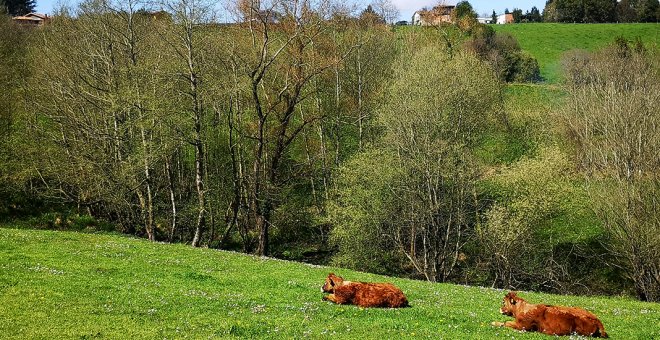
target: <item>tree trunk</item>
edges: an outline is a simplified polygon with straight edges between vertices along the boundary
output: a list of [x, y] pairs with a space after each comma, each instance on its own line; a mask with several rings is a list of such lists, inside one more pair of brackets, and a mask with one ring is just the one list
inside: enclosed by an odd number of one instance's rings
[[166, 170], [170, 200], [172, 212], [171, 226], [170, 231], [168, 237], [168, 241], [172, 243], [176, 229], [177, 223], [177, 212], [175, 195], [172, 170], [170, 165], [171, 159], [170, 157], [167, 157], [165, 161]]
[[204, 155], [203, 146], [200, 139], [200, 125], [197, 121], [195, 125], [196, 138], [195, 149], [196, 180], [195, 180], [198, 199], [198, 214], [195, 232], [192, 243], [192, 247], [199, 247], [202, 233], [205, 226], [206, 218], [205, 213], [206, 215], [205, 191], [203, 179], [204, 166], [203, 159]]

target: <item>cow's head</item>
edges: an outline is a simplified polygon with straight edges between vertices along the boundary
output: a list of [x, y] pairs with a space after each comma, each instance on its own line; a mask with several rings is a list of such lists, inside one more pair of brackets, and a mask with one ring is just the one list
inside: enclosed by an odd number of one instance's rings
[[507, 293], [504, 298], [500, 310], [501, 313], [508, 316], [515, 316], [516, 312], [520, 305], [520, 302], [524, 301], [523, 299], [517, 296], [516, 292], [510, 291], [512, 292]]
[[344, 281], [342, 277], [337, 276], [333, 273], [329, 273], [328, 277], [326, 278], [325, 283], [321, 288], [322, 292], [329, 293], [334, 293], [334, 290], [336, 286], [341, 286], [343, 282]]

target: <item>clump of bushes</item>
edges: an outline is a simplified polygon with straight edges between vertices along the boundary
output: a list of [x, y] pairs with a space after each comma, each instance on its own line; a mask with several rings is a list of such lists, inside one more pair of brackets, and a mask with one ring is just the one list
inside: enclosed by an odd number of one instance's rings
[[64, 212], [49, 212], [27, 219], [26, 223], [28, 227], [33, 228], [51, 230], [85, 231], [100, 231], [111, 232], [116, 231], [114, 225], [97, 219], [89, 215]]
[[465, 44], [465, 48], [476, 55], [481, 59], [488, 62], [493, 68], [497, 76], [501, 81], [510, 82], [537, 82], [542, 80], [538, 63], [535, 58], [522, 51], [516, 39], [510, 33], [503, 33], [497, 34], [491, 26], [478, 24], [470, 32], [472, 37]]

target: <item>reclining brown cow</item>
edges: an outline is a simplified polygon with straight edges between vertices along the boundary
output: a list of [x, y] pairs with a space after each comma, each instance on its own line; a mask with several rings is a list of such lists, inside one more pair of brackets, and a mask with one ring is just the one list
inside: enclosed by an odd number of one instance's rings
[[516, 321], [496, 322], [492, 322], [492, 325], [509, 327], [514, 329], [528, 331], [536, 331], [551, 335], [568, 335], [575, 334], [587, 336], [607, 338], [608, 336], [601, 321], [593, 314], [583, 309], [572, 307], [555, 306], [540, 304], [531, 304], [521, 298], [514, 292], [509, 292], [504, 298], [500, 311], [502, 314], [514, 317]]
[[322, 288], [322, 292], [331, 293], [323, 298], [324, 301], [330, 301], [339, 304], [352, 304], [364, 307], [387, 307], [392, 308], [407, 307], [408, 303], [407, 299], [402, 291], [395, 286], [389, 283], [373, 283], [355, 282], [347, 281], [331, 272], [326, 279], [326, 281]]

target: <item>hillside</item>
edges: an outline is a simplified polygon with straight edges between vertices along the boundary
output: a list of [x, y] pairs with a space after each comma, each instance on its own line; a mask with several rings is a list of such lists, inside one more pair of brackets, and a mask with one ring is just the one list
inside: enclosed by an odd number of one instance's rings
[[561, 55], [568, 50], [582, 49], [591, 51], [605, 46], [613, 41], [615, 37], [621, 36], [633, 42], [638, 36], [646, 45], [658, 47], [660, 40], [660, 26], [656, 23], [606, 24], [568, 24], [544, 23], [537, 24], [492, 25], [497, 32], [509, 32], [517, 39], [522, 49], [530, 54], [538, 60], [542, 76], [547, 82], [554, 83], [560, 81], [561, 61]]
[[[396, 338], [502, 338], [549, 339], [539, 334], [520, 334], [508, 329], [497, 329], [490, 326], [491, 321], [508, 319], [497, 313], [504, 291], [499, 290], [389, 278], [335, 268], [320, 267], [207, 249], [196, 249], [183, 245], [160, 244], [116, 235], [6, 229], [0, 231], [0, 334], [5, 338], [218, 338]], [[558, 296], [522, 292], [522, 296], [534, 302], [580, 305], [599, 315], [613, 339], [647, 339], [660, 336], [660, 305], [616, 298]], [[408, 296], [412, 307], [398, 310], [357, 308], [353, 306], [340, 306], [321, 301], [320, 287], [329, 270], [349, 279], [371, 281], [390, 281], [400, 286]]]

